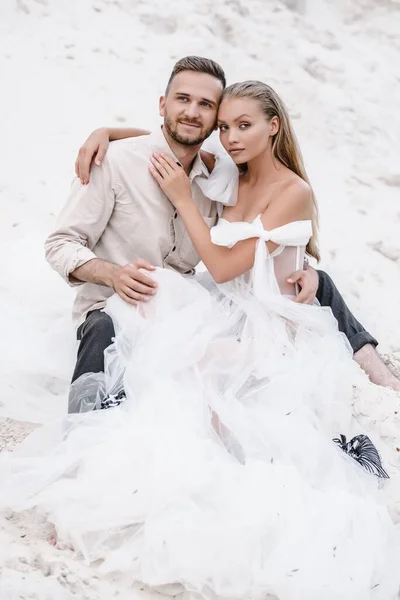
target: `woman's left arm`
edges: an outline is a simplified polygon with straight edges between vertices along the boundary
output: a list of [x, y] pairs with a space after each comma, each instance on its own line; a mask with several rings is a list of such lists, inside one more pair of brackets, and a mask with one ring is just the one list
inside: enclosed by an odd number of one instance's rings
[[[211, 240], [210, 231], [192, 197], [190, 181], [183, 169], [167, 156], [155, 154], [152, 159], [152, 163], [149, 168], [151, 173], [180, 215], [196, 250], [209, 272], [217, 283], [222, 283], [232, 280], [252, 268], [254, 263], [257, 238], [248, 239], [238, 242], [231, 248], [216, 245]], [[305, 182], [304, 186], [289, 186], [297, 189], [289, 189], [281, 195], [278, 202], [273, 202], [271, 206], [267, 208], [262, 217], [263, 226], [267, 229], [272, 229], [283, 225], [295, 220], [309, 219], [309, 207], [311, 207], [311, 196], [309, 188]], [[270, 251], [276, 248], [275, 244], [267, 242]]]

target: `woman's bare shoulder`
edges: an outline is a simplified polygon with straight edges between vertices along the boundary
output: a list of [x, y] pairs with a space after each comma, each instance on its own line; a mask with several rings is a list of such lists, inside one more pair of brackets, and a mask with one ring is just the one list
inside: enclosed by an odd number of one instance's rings
[[281, 183], [281, 191], [290, 191], [291, 193], [303, 195], [311, 194], [311, 187], [309, 183], [296, 174], [292, 172], [289, 173], [287, 177], [283, 178], [280, 183]]
[[295, 176], [283, 179], [275, 189], [273, 197], [269, 203], [266, 212], [286, 213], [292, 215], [292, 220], [310, 219], [312, 217], [313, 205], [313, 198], [311, 186], [305, 181], [296, 175], [292, 174]]
[[279, 202], [284, 197], [296, 204], [308, 205], [308, 204], [312, 205], [312, 189], [308, 182], [304, 180], [300, 177], [293, 173], [293, 174], [288, 177], [283, 179], [276, 188], [276, 192], [274, 200]]

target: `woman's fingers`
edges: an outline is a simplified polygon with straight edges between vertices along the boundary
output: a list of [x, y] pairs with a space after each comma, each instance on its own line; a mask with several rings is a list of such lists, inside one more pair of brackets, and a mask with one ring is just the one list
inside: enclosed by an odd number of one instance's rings
[[79, 167], [79, 163], [78, 156], [75, 162], [75, 173], [78, 178], [80, 178]]
[[160, 159], [162, 161], [164, 161], [164, 165], [166, 163], [170, 168], [173, 171], [178, 170], [176, 169], [181, 168], [173, 159], [166, 155], [162, 153]]
[[93, 149], [87, 148], [82, 147], [79, 151], [77, 160], [78, 164], [78, 176], [80, 179], [82, 184], [86, 185], [89, 181], [89, 175], [91, 163], [94, 155], [97, 150], [97, 147]]
[[149, 170], [154, 179], [155, 179], [160, 186], [161, 187], [164, 180], [163, 179], [163, 178], [158, 171], [156, 167], [151, 164], [149, 166]]
[[101, 128], [92, 132], [80, 149], [75, 164], [75, 173], [80, 179], [82, 184], [85, 184], [89, 183], [90, 175], [90, 169], [93, 163], [98, 166], [102, 164], [109, 145], [109, 133], [107, 128]]
[[101, 166], [103, 160], [107, 151], [107, 146], [100, 144], [96, 155], [94, 163], [95, 161], [96, 166]]
[[170, 173], [170, 169], [168, 164], [160, 157], [158, 157], [158, 155], [153, 154], [152, 158], [151, 156], [151, 161], [153, 165], [157, 170], [159, 173], [163, 178], [167, 177]]

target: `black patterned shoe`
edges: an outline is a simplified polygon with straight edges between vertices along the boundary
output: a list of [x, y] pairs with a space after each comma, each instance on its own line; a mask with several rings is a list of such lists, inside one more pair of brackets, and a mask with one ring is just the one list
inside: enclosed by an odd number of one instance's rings
[[333, 440], [344, 452], [354, 459], [368, 472], [384, 479], [389, 479], [389, 476], [383, 468], [379, 454], [377, 450], [367, 435], [357, 435], [348, 442], [345, 435], [341, 434], [340, 437]]
[[104, 399], [102, 400], [100, 409], [107, 409], [118, 406], [126, 400], [126, 396], [124, 390], [121, 390], [118, 394], [114, 395], [110, 394]]

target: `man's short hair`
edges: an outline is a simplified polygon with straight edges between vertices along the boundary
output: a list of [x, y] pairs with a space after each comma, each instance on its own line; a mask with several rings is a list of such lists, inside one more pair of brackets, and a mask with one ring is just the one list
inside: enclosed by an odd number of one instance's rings
[[216, 78], [221, 81], [223, 88], [226, 88], [226, 79], [225, 74], [221, 66], [213, 60], [197, 56], [188, 56], [177, 61], [173, 68], [166, 88], [165, 95], [167, 95], [171, 85], [171, 83], [175, 76], [181, 72], [185, 71], [189, 71], [208, 74]]

